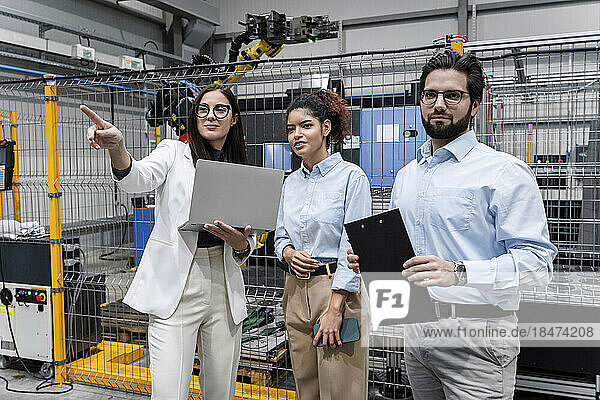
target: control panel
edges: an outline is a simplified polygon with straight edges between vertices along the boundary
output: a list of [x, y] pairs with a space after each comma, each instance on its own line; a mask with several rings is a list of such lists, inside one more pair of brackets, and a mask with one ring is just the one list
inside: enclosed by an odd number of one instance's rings
[[20, 303], [43, 304], [47, 304], [47, 295], [46, 290], [42, 289], [24, 288], [15, 288], [15, 302]]

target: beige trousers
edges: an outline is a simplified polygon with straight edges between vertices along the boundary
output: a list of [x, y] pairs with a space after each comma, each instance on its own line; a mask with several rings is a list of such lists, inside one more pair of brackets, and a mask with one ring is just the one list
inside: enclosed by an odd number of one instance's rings
[[209, 248], [198, 248], [195, 254], [181, 299], [173, 315], [164, 320], [151, 315], [149, 324], [150, 366], [152, 386], [152, 400], [187, 400], [191, 380], [195, 351], [197, 345], [200, 362], [200, 383], [203, 400], [228, 400], [233, 399], [241, 346], [241, 324], [235, 325], [230, 313], [224, 277], [223, 246], [217, 246]]
[[344, 318], [358, 318], [362, 338], [358, 342], [346, 343], [335, 349], [325, 350], [322, 346], [316, 349], [312, 346], [313, 336], [313, 327], [327, 310], [330, 301], [333, 276], [324, 275], [312, 277], [308, 280], [302, 280], [288, 274], [283, 297], [283, 306], [289, 341], [289, 348], [296, 386], [297, 400], [363, 400], [367, 399], [368, 371], [368, 358], [370, 323], [368, 295], [361, 281], [361, 293], [350, 293], [347, 298], [344, 314]]

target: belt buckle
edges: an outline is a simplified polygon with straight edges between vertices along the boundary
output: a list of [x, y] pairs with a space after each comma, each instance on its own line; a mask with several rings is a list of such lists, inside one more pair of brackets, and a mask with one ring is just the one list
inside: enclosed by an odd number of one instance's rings
[[330, 268], [330, 264], [334, 262], [335, 261], [328, 261], [330, 262], [325, 262], [317, 263], [316, 266], [325, 266], [327, 273], [328, 277], [331, 277], [332, 275]]
[[291, 268], [288, 264], [289, 273], [294, 275], [297, 279], [304, 280], [309, 280], [311, 276], [310, 277], [310, 272], [308, 272], [306, 277], [299, 276], [294, 270], [293, 272]]
[[451, 312], [451, 318], [456, 319], [456, 304], [452, 303], [450, 304]]
[[434, 307], [437, 319], [441, 319], [441, 315], [440, 311], [439, 302], [435, 301], [434, 303]]

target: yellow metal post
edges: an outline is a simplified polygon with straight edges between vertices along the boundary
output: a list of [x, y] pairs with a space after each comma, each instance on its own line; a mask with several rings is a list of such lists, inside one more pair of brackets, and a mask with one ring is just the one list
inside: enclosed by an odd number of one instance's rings
[[533, 128], [533, 124], [528, 124], [528, 163], [533, 163], [533, 134], [532, 136]]
[[57, 86], [53, 76], [46, 76], [46, 83], [44, 88], [45, 100], [46, 133], [47, 149], [48, 179], [48, 187], [50, 222], [50, 245], [52, 289], [53, 337], [55, 369], [55, 383], [60, 384], [66, 382], [66, 374], [65, 363], [66, 359], [65, 342], [64, 301], [62, 246], [62, 234], [60, 200], [61, 193], [60, 189], [58, 143], [57, 100]]
[[15, 220], [21, 222], [20, 197], [20, 183], [19, 170], [18, 147], [18, 136], [17, 111], [10, 111], [11, 135], [14, 142], [14, 159], [13, 182], [12, 192], [14, 212], [14, 216]]
[[462, 40], [453, 40], [450, 42], [451, 48], [451, 49], [457, 52], [462, 55], [463, 53], [463, 44]]
[[159, 144], [161, 140], [160, 131], [160, 126], [157, 126], [155, 129], [156, 145], [158, 145]]

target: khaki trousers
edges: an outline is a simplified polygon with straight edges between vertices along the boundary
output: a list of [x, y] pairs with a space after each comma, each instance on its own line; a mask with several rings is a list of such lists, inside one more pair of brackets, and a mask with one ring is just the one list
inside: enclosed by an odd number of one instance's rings
[[150, 315], [149, 324], [150, 366], [152, 390], [152, 400], [187, 400], [192, 374], [195, 350], [197, 345], [200, 362], [200, 373], [199, 377], [203, 400], [233, 400], [241, 347], [241, 324], [235, 325], [230, 312], [225, 284], [223, 253], [222, 245], [208, 248], [197, 248], [180, 302], [174, 313], [167, 320]]
[[361, 281], [361, 293], [350, 293], [347, 298], [344, 314], [344, 318], [356, 318], [359, 322], [361, 337], [360, 341], [343, 344], [340, 348], [324, 350], [323, 346], [316, 349], [312, 346], [313, 336], [313, 327], [327, 310], [330, 301], [333, 276], [324, 275], [312, 277], [308, 280], [301, 280], [288, 273], [283, 298], [283, 307], [288, 335], [291, 360], [296, 386], [297, 400], [367, 400], [368, 372], [368, 358], [370, 323], [368, 294]]

